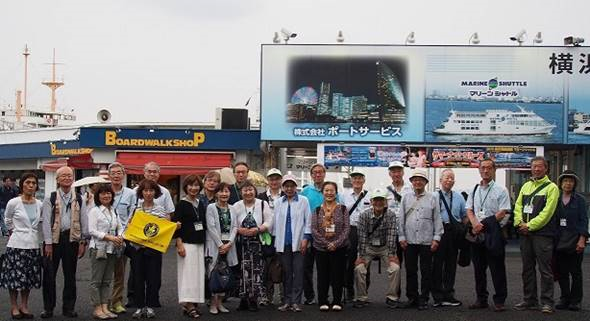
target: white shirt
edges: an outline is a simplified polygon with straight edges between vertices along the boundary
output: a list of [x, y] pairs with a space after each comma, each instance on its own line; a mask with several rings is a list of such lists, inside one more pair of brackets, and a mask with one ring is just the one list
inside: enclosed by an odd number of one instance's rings
[[[360, 214], [371, 206], [369, 192], [365, 190], [363, 198], [359, 202], [353, 213], [349, 213], [350, 221], [350, 226], [357, 226]], [[356, 202], [360, 195], [356, 194], [352, 188], [350, 191], [346, 191], [340, 195], [342, 196], [341, 201], [346, 207], [349, 212]], [[363, 191], [360, 192], [363, 193]]]
[[388, 208], [392, 209], [396, 215], [399, 222], [399, 209], [401, 201], [400, 202], [396, 201], [395, 195], [391, 190], [395, 190], [399, 195], [403, 197], [404, 195], [413, 193], [413, 190], [411, 186], [404, 184], [400, 191], [396, 191], [398, 190], [391, 184], [386, 187], [387, 194]]
[[[255, 199], [254, 207], [252, 213], [253, 216], [258, 226], [265, 226], [269, 230], [271, 229], [273, 217], [272, 216], [272, 211], [269, 205], [264, 201], [259, 199]], [[233, 204], [232, 206], [237, 216], [237, 222], [238, 228], [242, 226], [243, 221], [251, 210], [246, 208], [243, 199]], [[261, 210], [264, 202], [264, 212]]]
[[123, 228], [121, 223], [114, 211], [114, 209], [109, 210], [107, 207], [101, 205], [100, 207], [93, 207], [88, 214], [88, 227], [91, 238], [89, 244], [89, 248], [97, 248], [106, 249], [108, 254], [113, 252], [113, 243], [104, 240], [104, 238], [107, 234], [118, 236], [122, 234]]
[[42, 202], [36, 199], [36, 207], [37, 211], [36, 216], [32, 223], [22, 201], [22, 197], [16, 197], [8, 201], [5, 211], [5, 222], [8, 230], [12, 232], [12, 234], [7, 244], [7, 247], [22, 249], [38, 249], [42, 240], [40, 233], [41, 227], [40, 225]]
[[[290, 204], [292, 245], [292, 252], [300, 252], [300, 244], [303, 239], [305, 234], [311, 234], [311, 212], [309, 203], [307, 198], [300, 194], [296, 194], [296, 196], [292, 199]], [[289, 203], [286, 195], [274, 200], [274, 221], [272, 233], [275, 237], [275, 248], [278, 253], [284, 253], [286, 219]]]
[[[471, 189], [466, 203], [466, 209], [472, 210], [479, 222], [488, 217], [496, 214], [498, 211], [502, 210], [511, 211], [511, 206], [508, 191], [505, 187], [492, 180], [487, 186], [483, 187], [480, 184], [475, 191], [475, 195], [473, 195], [473, 189]], [[500, 224], [503, 228], [508, 222], [510, 215], [506, 215]]]

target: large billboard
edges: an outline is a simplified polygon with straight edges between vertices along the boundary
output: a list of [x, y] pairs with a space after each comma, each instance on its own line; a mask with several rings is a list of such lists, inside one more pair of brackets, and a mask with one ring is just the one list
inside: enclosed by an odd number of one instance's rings
[[404, 142], [538, 145], [567, 143], [580, 144], [590, 143], [590, 82], [590, 51], [582, 47], [504, 47], [472, 46], [298, 45], [262, 45], [261, 97], [261, 139], [289, 141]]

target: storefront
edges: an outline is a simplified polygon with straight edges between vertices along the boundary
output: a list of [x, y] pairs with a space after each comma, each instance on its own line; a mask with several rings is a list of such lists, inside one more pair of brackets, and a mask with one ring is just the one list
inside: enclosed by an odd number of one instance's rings
[[141, 127], [80, 127], [80, 145], [93, 150], [91, 154], [94, 163], [104, 169], [112, 162], [117, 161], [124, 165], [128, 174], [127, 185], [132, 187], [143, 178], [143, 168], [146, 163], [152, 161], [157, 162], [161, 168], [160, 184], [169, 189], [176, 202], [181, 196], [181, 185], [184, 177], [191, 174], [205, 175], [208, 171], [230, 166], [237, 161], [246, 161], [254, 168], [264, 168], [263, 154], [260, 150], [260, 135], [258, 131], [242, 130], [226, 130], [171, 128], [162, 129]]

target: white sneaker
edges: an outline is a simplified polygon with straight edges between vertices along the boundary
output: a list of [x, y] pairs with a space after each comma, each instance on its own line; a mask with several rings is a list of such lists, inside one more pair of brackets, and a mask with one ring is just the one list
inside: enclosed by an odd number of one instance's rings
[[140, 319], [141, 318], [143, 313], [143, 309], [140, 308], [138, 309], [133, 313], [132, 318], [136, 319]]
[[288, 311], [292, 308], [291, 307], [289, 304], [285, 304], [278, 307], [278, 310], [282, 312]]
[[298, 306], [300, 305], [294, 304], [291, 305], [291, 310], [294, 312], [300, 312], [302, 311], [300, 307]]
[[219, 304], [218, 308], [217, 308], [219, 312], [224, 313], [229, 313], [230, 311], [225, 307], [221, 304]]
[[219, 312], [217, 307], [213, 305], [211, 305], [209, 309], [209, 313], [215, 315], [217, 315]]
[[155, 318], [156, 315], [154, 311], [151, 307], [147, 307], [145, 311], [145, 317], [149, 319], [154, 318]]
[[328, 311], [330, 310], [328, 309], [330, 309], [328, 305], [321, 305], [319, 309], [321, 310], [319, 311], [325, 311], [323, 312]]

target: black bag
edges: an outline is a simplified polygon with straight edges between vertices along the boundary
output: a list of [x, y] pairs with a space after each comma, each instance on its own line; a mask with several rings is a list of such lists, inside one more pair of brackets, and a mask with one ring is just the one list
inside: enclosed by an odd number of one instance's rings
[[571, 254], [575, 252], [577, 243], [579, 239], [579, 235], [577, 231], [573, 231], [568, 229], [562, 229], [560, 233], [555, 250], [559, 252], [563, 252], [566, 253]]
[[271, 235], [271, 244], [269, 245], [265, 244], [261, 244], [261, 248], [263, 257], [267, 258], [275, 256], [276, 252], [275, 243], [275, 236]]
[[235, 278], [230, 267], [225, 259], [220, 255], [217, 260], [214, 267], [210, 273], [209, 282], [209, 290], [213, 293], [221, 293], [230, 292], [234, 288], [235, 282]]
[[270, 280], [275, 284], [282, 283], [283, 281], [283, 267], [278, 257], [273, 257], [269, 265], [268, 275]]

